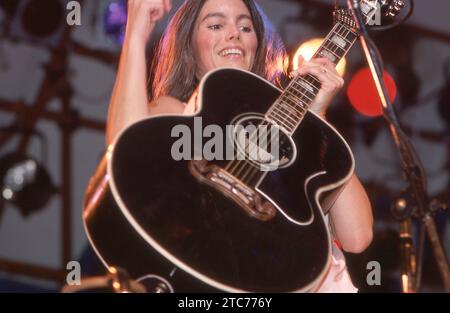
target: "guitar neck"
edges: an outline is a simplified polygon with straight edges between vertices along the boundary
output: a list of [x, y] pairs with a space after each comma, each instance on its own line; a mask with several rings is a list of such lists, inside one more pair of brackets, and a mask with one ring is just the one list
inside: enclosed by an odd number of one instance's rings
[[[309, 74], [301, 76], [296, 76], [289, 84], [278, 99], [270, 108], [265, 115], [267, 119], [285, 129], [286, 132], [292, 134], [297, 128], [321, 87], [320, 81], [312, 75]], [[334, 10], [334, 15], [336, 22], [330, 32], [312, 58], [325, 57], [336, 65], [349, 51], [359, 37], [356, 31], [356, 27], [354, 19], [349, 10], [341, 9]], [[391, 1], [367, 0], [360, 0], [360, 8], [366, 25], [372, 22], [374, 17], [381, 12], [381, 6], [386, 6]], [[395, 1], [388, 7], [391, 15], [398, 11], [402, 6]]]
[[[292, 134], [297, 128], [321, 87], [320, 81], [312, 75], [309, 74], [301, 76], [296, 76], [289, 84], [278, 99], [270, 108], [265, 115], [267, 119], [285, 129], [288, 133]], [[354, 19], [349, 10], [339, 9], [334, 11], [334, 15], [336, 22], [331, 30], [319, 48], [314, 55], [313, 58], [323, 57], [327, 58], [336, 65], [349, 51], [359, 37], [355, 29], [356, 27]], [[381, 12], [379, 0], [360, 0], [361, 12], [365, 20], [366, 24], [370, 23], [377, 13]], [[394, 5], [394, 9], [398, 8]]]
[[[288, 133], [293, 133], [301, 121], [304, 115], [321, 87], [320, 81], [310, 73], [306, 75], [297, 76], [292, 80], [277, 101], [272, 105], [267, 114], [268, 118], [284, 128]], [[332, 29], [312, 58], [325, 57], [336, 65], [347, 54], [358, 38], [358, 34], [349, 26], [342, 22], [337, 22]]]

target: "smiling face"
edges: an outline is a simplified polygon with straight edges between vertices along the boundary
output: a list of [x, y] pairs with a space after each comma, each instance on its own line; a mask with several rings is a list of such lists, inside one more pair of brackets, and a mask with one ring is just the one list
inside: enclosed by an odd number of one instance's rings
[[251, 70], [255, 58], [258, 42], [250, 13], [248, 9], [242, 0], [207, 0], [201, 10], [196, 22], [193, 34], [192, 41], [197, 68], [196, 76], [199, 80], [206, 73], [211, 70], [220, 67], [235, 67], [247, 70]]

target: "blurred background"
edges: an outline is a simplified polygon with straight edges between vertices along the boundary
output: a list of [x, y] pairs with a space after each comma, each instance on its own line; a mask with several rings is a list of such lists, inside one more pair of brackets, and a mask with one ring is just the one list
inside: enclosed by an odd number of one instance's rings
[[[0, 185], [2, 192], [0, 196], [0, 292], [57, 292], [65, 282], [68, 262], [74, 260], [81, 262], [83, 278], [106, 273], [87, 242], [81, 217], [84, 190], [105, 150], [104, 130], [110, 96], [114, 82], [126, 18], [126, 0], [81, 0], [81, 25], [68, 26], [66, 0], [0, 0]], [[415, 1], [414, 12], [407, 22], [390, 30], [373, 32], [372, 37], [380, 50], [395, 98], [394, 103], [402, 125], [416, 148], [426, 170], [430, 197], [449, 203], [450, 96], [450, 2], [439, 0]], [[375, 221], [375, 236], [372, 245], [361, 255], [347, 255], [348, 266], [354, 282], [362, 292], [401, 292], [399, 222], [391, 215], [391, 205], [405, 187], [397, 151], [384, 120], [377, 113], [379, 109], [376, 99], [365, 99], [368, 76], [364, 76], [365, 61], [360, 45], [356, 44], [346, 58], [344, 78], [347, 83], [329, 110], [329, 119], [352, 146], [356, 161], [356, 171], [368, 191], [374, 209]], [[332, 27], [334, 1], [306, 0], [257, 0], [281, 37], [291, 58], [304, 42], [310, 48], [312, 39], [325, 37]], [[426, 243], [424, 253], [422, 292], [443, 292], [444, 288], [430, 246]], [[446, 253], [450, 256], [450, 227], [448, 211], [436, 212], [435, 219]], [[378, 261], [381, 266], [381, 285], [369, 286], [366, 282], [368, 261]], [[150, 60], [154, 47], [165, 27], [170, 14], [152, 35], [147, 51]], [[27, 185], [19, 195], [13, 198], [9, 185]], [[22, 174], [22, 181], [13, 180], [10, 169]], [[172, 14], [182, 1], [174, 0]], [[417, 234], [418, 222], [413, 226]]]

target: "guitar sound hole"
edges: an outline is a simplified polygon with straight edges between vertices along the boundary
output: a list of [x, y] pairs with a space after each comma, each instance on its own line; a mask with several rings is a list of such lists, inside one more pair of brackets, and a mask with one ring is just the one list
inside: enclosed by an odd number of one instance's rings
[[228, 134], [233, 142], [238, 158], [248, 160], [253, 166], [257, 167], [263, 171], [269, 171], [276, 170], [280, 168], [288, 167], [295, 160], [296, 150], [295, 145], [290, 136], [284, 132], [281, 128], [265, 119], [263, 115], [255, 114], [245, 114], [237, 117], [232, 121], [233, 127], [233, 132]]

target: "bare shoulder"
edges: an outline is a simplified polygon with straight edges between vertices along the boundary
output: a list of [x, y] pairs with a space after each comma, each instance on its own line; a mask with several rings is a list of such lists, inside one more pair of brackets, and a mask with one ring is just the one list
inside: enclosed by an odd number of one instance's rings
[[183, 114], [184, 108], [185, 110], [185, 105], [180, 101], [177, 99], [173, 97], [167, 96], [163, 96], [159, 98], [150, 102], [148, 106], [149, 114], [149, 115], [168, 114]]

